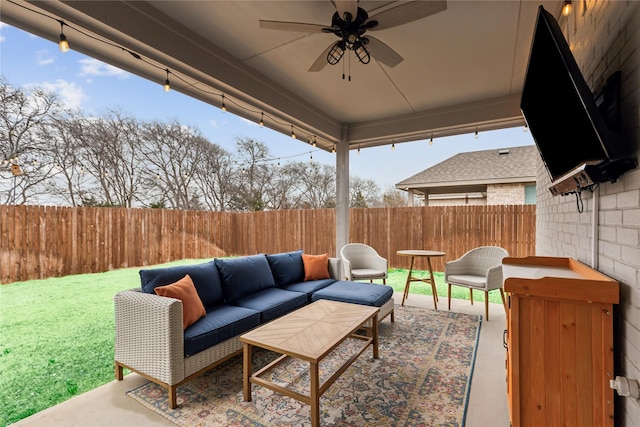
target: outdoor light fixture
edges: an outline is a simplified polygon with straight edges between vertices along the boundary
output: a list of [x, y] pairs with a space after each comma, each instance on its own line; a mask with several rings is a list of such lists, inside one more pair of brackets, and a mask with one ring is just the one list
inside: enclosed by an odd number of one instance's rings
[[165, 92], [169, 92], [171, 88], [169, 78], [169, 71], [170, 70], [166, 69], [166, 78], [164, 86], [164, 90]]
[[562, 14], [563, 16], [567, 16], [571, 14], [572, 10], [572, 0], [564, 0], [564, 3], [562, 9]]
[[364, 45], [367, 39], [365, 38], [366, 39], [356, 41], [352, 46], [356, 56], [360, 62], [364, 64], [368, 64], [370, 61], [370, 55], [366, 49]]
[[63, 32], [64, 22], [60, 21], [61, 28], [61, 32], [59, 38], [59, 50], [64, 53], [68, 51], [70, 48], [69, 44], [66, 37]]
[[344, 54], [345, 50], [345, 44], [343, 41], [339, 41], [334, 44], [330, 50], [327, 55], [327, 62], [332, 65], [336, 65], [340, 60]]

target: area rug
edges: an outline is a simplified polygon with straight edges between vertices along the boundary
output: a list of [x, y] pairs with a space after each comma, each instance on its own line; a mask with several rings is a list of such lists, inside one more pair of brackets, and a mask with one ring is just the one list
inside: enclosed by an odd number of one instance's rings
[[[481, 317], [457, 313], [396, 305], [394, 324], [387, 318], [379, 326], [380, 359], [373, 360], [371, 349], [367, 349], [320, 398], [320, 421], [322, 426], [463, 426], [481, 323]], [[274, 426], [310, 426], [310, 407], [260, 386], [252, 385], [252, 402], [243, 402], [242, 356], [237, 356], [203, 375], [179, 387], [177, 391], [178, 407], [172, 411], [168, 406], [166, 390], [152, 381], [126, 393], [131, 397], [180, 426]], [[271, 373], [278, 381], [300, 391], [308, 384], [308, 371], [303, 364], [294, 362]], [[331, 375], [334, 362], [350, 351], [348, 342], [334, 351], [320, 367], [321, 378]], [[253, 360], [254, 371], [276, 358], [274, 353], [255, 348]]]

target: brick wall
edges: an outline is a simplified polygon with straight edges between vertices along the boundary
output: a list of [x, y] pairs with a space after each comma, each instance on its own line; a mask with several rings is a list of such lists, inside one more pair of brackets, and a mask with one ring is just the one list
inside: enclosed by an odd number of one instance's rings
[[[582, 193], [583, 213], [578, 213], [575, 196], [552, 196], [548, 190], [549, 178], [540, 158], [538, 158], [536, 255], [573, 257], [620, 281], [620, 302], [615, 311], [615, 370], [614, 374], [640, 380], [640, 168], [628, 173], [619, 182], [603, 184], [593, 195], [587, 191]], [[640, 159], [640, 1], [616, 1], [588, 0], [574, 3], [574, 11], [567, 21], [559, 20], [585, 79], [592, 90], [597, 92], [613, 71], [622, 70], [621, 105], [623, 135]], [[616, 426], [640, 426], [640, 405], [637, 401], [616, 396]]]
[[487, 186], [487, 205], [515, 205], [524, 204], [525, 196], [524, 184], [497, 184]]

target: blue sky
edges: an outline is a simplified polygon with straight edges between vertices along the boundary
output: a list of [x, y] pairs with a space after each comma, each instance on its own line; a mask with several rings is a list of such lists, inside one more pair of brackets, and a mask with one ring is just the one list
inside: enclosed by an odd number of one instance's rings
[[[37, 86], [56, 92], [68, 107], [80, 109], [85, 115], [106, 113], [108, 109], [116, 109], [142, 120], [178, 121], [183, 124], [197, 128], [207, 139], [230, 151], [234, 151], [236, 137], [248, 137], [265, 143], [274, 157], [279, 158], [281, 164], [291, 161], [310, 161], [310, 151], [313, 151], [313, 161], [335, 165], [335, 155], [314, 149], [305, 143], [266, 128], [174, 91], [165, 93], [160, 82], [151, 82], [74, 51], [72, 42], [70, 52], [60, 53], [56, 44], [0, 22], [0, 72], [12, 86], [23, 87]], [[461, 152], [529, 145], [534, 143], [530, 134], [520, 127], [481, 133], [477, 139], [471, 134], [435, 139], [432, 145], [425, 141], [396, 144], [394, 151], [388, 146], [362, 149], [359, 154], [354, 150], [350, 152], [350, 174], [375, 181], [382, 191], [400, 181]]]

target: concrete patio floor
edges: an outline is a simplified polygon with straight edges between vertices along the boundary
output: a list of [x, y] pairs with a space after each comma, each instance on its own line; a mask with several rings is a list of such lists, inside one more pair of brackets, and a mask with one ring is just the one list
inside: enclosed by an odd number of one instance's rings
[[[136, 374], [129, 374], [122, 382], [114, 381], [29, 417], [13, 424], [14, 427], [87, 426], [103, 427], [120, 426], [176, 426], [172, 422], [153, 412], [126, 395], [127, 391], [149, 381]], [[505, 312], [501, 304], [491, 304], [489, 309], [490, 321], [483, 319], [473, 375], [466, 419], [466, 427], [496, 427], [509, 426], [506, 389], [505, 352], [502, 344], [503, 332], [506, 326]], [[454, 300], [452, 302], [452, 311], [473, 314], [484, 314], [484, 305], [481, 301], [471, 306], [468, 300]], [[433, 299], [429, 296], [410, 294], [404, 305], [433, 308]], [[446, 296], [439, 299], [439, 310], [447, 310]], [[394, 298], [397, 304], [402, 300], [402, 293], [395, 293]]]

